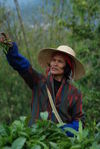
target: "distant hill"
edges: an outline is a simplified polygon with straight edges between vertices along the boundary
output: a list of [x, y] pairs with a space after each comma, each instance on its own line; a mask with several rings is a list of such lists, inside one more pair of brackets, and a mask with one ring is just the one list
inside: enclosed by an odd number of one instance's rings
[[[19, 6], [20, 6], [21, 14], [22, 17], [24, 22], [31, 26], [33, 26], [36, 21], [37, 21], [42, 24], [41, 22], [45, 21], [44, 20], [43, 12], [42, 14], [41, 11], [44, 12], [41, 10], [46, 9], [49, 13], [51, 10], [50, 4], [51, 5], [53, 1], [49, 0], [48, 1], [44, 0], [18, 0]], [[14, 2], [14, 0], [0, 0], [0, 3], [6, 5], [6, 7], [9, 7], [7, 8], [12, 9], [12, 11], [16, 13], [16, 8]], [[71, 8], [67, 8], [67, 16], [69, 12], [70, 13], [69, 9]], [[67, 3], [69, 3], [69, 0], [66, 0]], [[45, 16], [45, 13], [44, 14]]]
[[[35, 17], [37, 15], [38, 18], [39, 16], [37, 14], [37, 9], [42, 6], [42, 2], [44, 1], [38, 0], [18, 0], [19, 6], [20, 6], [21, 14], [23, 18], [24, 21], [27, 22], [29, 21], [31, 24], [33, 13]], [[14, 0], [0, 0], [0, 4], [3, 5], [3, 4], [10, 9], [13, 9], [11, 10], [16, 11], [15, 4], [14, 5]]]

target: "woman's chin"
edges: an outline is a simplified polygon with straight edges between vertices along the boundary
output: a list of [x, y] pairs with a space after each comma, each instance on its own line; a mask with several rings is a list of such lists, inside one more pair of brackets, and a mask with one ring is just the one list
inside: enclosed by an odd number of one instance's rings
[[57, 72], [53, 71], [51, 71], [52, 76], [53, 75], [57, 75]]

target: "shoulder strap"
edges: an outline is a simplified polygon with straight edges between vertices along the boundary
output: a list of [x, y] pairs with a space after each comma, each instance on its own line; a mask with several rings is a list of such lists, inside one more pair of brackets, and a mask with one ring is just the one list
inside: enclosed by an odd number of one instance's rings
[[52, 112], [56, 115], [55, 116], [59, 123], [63, 123], [62, 119], [61, 118], [58, 113], [53, 101], [51, 94], [46, 84], [46, 88], [49, 100], [50, 104], [52, 108]]

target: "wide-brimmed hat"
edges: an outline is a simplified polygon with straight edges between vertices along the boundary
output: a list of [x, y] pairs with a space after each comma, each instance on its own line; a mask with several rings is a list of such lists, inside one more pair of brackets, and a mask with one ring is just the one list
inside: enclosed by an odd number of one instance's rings
[[74, 72], [73, 79], [76, 80], [80, 79], [81, 77], [85, 75], [85, 70], [83, 64], [76, 58], [76, 54], [74, 50], [68, 46], [64, 45], [62, 45], [56, 48], [46, 48], [41, 50], [38, 55], [38, 61], [41, 67], [46, 68], [47, 68], [47, 67], [50, 63], [53, 53], [57, 52], [61, 52], [67, 54], [72, 60], [74, 64]]

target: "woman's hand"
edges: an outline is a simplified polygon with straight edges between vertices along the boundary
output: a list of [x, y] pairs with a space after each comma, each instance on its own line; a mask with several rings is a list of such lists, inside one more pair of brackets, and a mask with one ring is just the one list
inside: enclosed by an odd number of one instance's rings
[[2, 32], [1, 34], [0, 32], [0, 45], [3, 50], [4, 53], [6, 54], [7, 53], [9, 48], [13, 46], [12, 42], [11, 41], [6, 34]]
[[[77, 133], [78, 130], [79, 129], [79, 121], [76, 121], [74, 120], [74, 121], [72, 121], [72, 123], [69, 123], [69, 124], [65, 124], [60, 127], [64, 131], [66, 132], [66, 134], [68, 137], [74, 137], [74, 133]], [[70, 128], [69, 130], [67, 128]], [[72, 129], [72, 130], [71, 129]], [[72, 131], [72, 132], [71, 132]]]
[[2, 32], [1, 34], [0, 32], [0, 43], [3, 44], [4, 44], [10, 47], [11, 45], [12, 47], [12, 43], [8, 36], [7, 34], [6, 36], [6, 34]]

